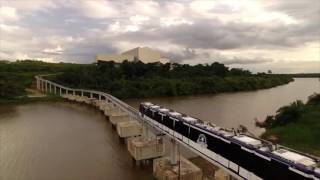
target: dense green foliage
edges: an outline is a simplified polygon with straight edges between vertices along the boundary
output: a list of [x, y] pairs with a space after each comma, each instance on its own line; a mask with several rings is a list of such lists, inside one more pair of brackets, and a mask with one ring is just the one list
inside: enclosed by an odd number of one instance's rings
[[34, 76], [40, 74], [60, 74], [46, 77], [65, 85], [78, 88], [95, 89], [110, 93], [120, 98], [131, 98], [161, 96], [174, 96], [200, 94], [207, 94], [211, 93], [253, 90], [272, 87], [290, 82], [293, 79], [287, 76], [279, 75], [263, 74], [253, 75], [250, 71], [234, 68], [230, 69], [222, 64], [216, 62], [209, 65], [201, 65], [189, 66], [191, 65], [153, 63], [145, 64], [141, 62], [125, 62], [118, 64], [112, 62], [108, 62], [96, 64], [87, 64], [49, 63], [28, 60], [14, 62], [0, 61], [0, 99], [10, 99], [25, 95], [26, 93], [24, 89], [29, 86], [34, 79]]
[[80, 66], [85, 66], [81, 65], [62, 63], [47, 63], [39, 61], [26, 60], [24, 61], [9, 62], [7, 61], [0, 61], [0, 100], [8, 100], [16, 98], [22, 96], [26, 95], [25, 88], [30, 86], [33, 80], [35, 75], [41, 74], [56, 73], [68, 71], [69, 69], [76, 68]]
[[287, 106], [281, 107], [281, 108], [277, 110], [277, 114], [274, 116], [267, 116], [267, 117], [263, 125], [265, 127], [269, 128], [286, 125], [286, 124], [297, 121], [301, 116], [302, 110], [304, 106], [303, 102], [299, 100], [296, 101]]
[[249, 90], [253, 90], [272, 87], [288, 83], [293, 79], [287, 76], [266, 74], [253, 75], [250, 71], [235, 68], [230, 69], [222, 64], [216, 62], [209, 65], [198, 65], [192, 66], [184, 64], [169, 64], [153, 63], [145, 64], [141, 62], [128, 62], [126, 61], [121, 64], [117, 64], [112, 62], [106, 62], [71, 70], [56, 77], [55, 80], [63, 84], [79, 88], [95, 89], [110, 93], [120, 98], [134, 98], [141, 97], [164, 96], [175, 96], [201, 94], [206, 94], [222, 92], [228, 92]]
[[265, 124], [268, 130], [261, 137], [268, 139], [273, 136], [276, 137], [278, 142], [292, 148], [302, 151], [308, 152], [317, 156], [320, 156], [320, 117], [320, 94], [315, 94], [309, 97], [309, 101], [305, 104], [300, 101], [295, 102], [287, 106], [280, 108], [275, 116], [270, 116], [266, 119]]
[[297, 74], [287, 74], [292, 77], [307, 78], [315, 78], [319, 77], [320, 79], [320, 73], [301, 73]]

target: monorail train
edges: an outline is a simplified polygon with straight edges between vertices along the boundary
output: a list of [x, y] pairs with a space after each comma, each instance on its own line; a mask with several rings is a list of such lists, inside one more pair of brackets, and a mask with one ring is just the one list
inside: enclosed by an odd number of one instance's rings
[[288, 180], [304, 179], [313, 180], [320, 180], [320, 163], [319, 159], [295, 151], [279, 145], [241, 133], [219, 127], [215, 125], [163, 107], [147, 102], [140, 104], [139, 112], [142, 117], [151, 123], [156, 127], [177, 138], [180, 142], [184, 143], [203, 155], [208, 159], [221, 165], [230, 171], [238, 175], [244, 179]]

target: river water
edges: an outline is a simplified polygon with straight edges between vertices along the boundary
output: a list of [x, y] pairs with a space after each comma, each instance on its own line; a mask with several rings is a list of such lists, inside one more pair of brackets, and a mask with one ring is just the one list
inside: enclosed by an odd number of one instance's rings
[[[120, 144], [116, 133], [111, 129], [111, 125], [106, 121], [104, 116], [93, 108], [82, 105], [61, 102], [55, 103], [37, 103], [21, 105], [0, 105], [0, 179], [9, 180], [48, 180], [52, 179], [67, 180], [110, 179], [150, 179], [152, 171], [150, 168], [142, 168], [133, 166], [125, 145]], [[132, 99], [126, 102], [136, 107], [142, 101], [149, 101], [160, 104], [204, 120], [211, 121], [223, 127], [236, 127], [241, 124], [247, 127], [252, 132], [256, 134], [261, 133], [261, 129], [254, 127], [254, 118], [263, 119], [269, 114], [273, 114], [280, 107], [298, 99], [306, 101], [308, 96], [316, 92], [320, 92], [320, 84], [318, 79], [298, 79], [287, 85], [276, 87], [271, 89], [236, 93], [224, 93], [216, 95], [188, 96], [189, 97], [169, 98]]]
[[255, 119], [262, 121], [266, 118], [267, 115], [272, 115], [282, 106], [287, 105], [296, 100], [301, 100], [305, 103], [309, 96], [316, 92], [320, 93], [320, 81], [316, 78], [296, 78], [294, 82], [289, 83], [289, 84], [268, 89], [253, 91], [230, 93], [222, 93], [214, 95], [205, 95], [197, 96], [156, 98], [136, 99], [127, 100], [126, 102], [134, 107], [138, 107], [141, 101], [147, 101], [158, 104], [195, 117], [204, 120], [212, 122], [219, 126], [230, 128], [236, 128], [243, 124], [252, 133], [256, 135], [261, 134], [264, 130], [255, 126]]
[[152, 169], [144, 169], [132, 166], [132, 160], [127, 151], [125, 145], [119, 143], [118, 137], [103, 115], [96, 110], [90, 107], [69, 103], [37, 103], [24, 105], [4, 107], [0, 108], [2, 112], [0, 116], [0, 179], [5, 180], [95, 180], [104, 179], [108, 180], [127, 179], [145, 179], [145, 177], [151, 177]]

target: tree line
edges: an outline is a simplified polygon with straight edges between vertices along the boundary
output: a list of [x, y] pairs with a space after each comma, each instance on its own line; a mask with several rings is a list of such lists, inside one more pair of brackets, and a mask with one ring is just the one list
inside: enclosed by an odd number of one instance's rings
[[34, 77], [35, 75], [53, 73], [65, 72], [69, 69], [74, 68], [80, 66], [84, 66], [86, 65], [81, 65], [66, 63], [48, 63], [40, 61], [29, 60], [17, 61], [11, 62], [2, 60], [0, 63], [0, 100], [15, 99], [13, 98], [21, 97], [26, 95], [25, 89], [30, 86], [35, 79]]
[[209, 94], [223, 92], [229, 92], [251, 90], [255, 90], [265, 88], [269, 88], [287, 83], [294, 80], [288, 76], [265, 74], [266, 73], [252, 74], [250, 71], [237, 68], [227, 68], [224, 64], [216, 62], [209, 64], [200, 64], [193, 66], [186, 64], [169, 63], [165, 64], [157, 63], [151, 63], [145, 64], [140, 61], [132, 62], [125, 61], [122, 63], [116, 63], [112, 62], [100, 62], [87, 66], [79, 67], [71, 69], [69, 71], [54, 77], [54, 81], [77, 88], [94, 89], [110, 93], [120, 98], [135, 98], [161, 96], [176, 96], [202, 94]]
[[120, 98], [132, 98], [162, 96], [179, 96], [184, 95], [207, 94], [222, 92], [227, 92], [253, 90], [264, 88], [268, 88], [284, 84], [293, 80], [289, 76], [265, 74], [265, 73], [252, 74], [250, 71], [237, 68], [227, 68], [224, 64], [216, 62], [209, 64], [200, 64], [193, 66], [185, 64], [169, 63], [165, 64], [157, 63], [151, 63], [145, 64], [140, 61], [131, 62], [125, 61], [123, 63], [107, 62], [101, 62], [90, 64], [52, 63], [30, 60], [12, 62], [6, 61], [0, 61], [0, 99], [7, 99], [14, 98], [18, 96], [24, 96], [26, 93], [24, 89], [29, 86], [34, 79], [34, 75], [43, 74], [61, 73], [59, 75], [47, 77], [62, 84], [76, 88], [94, 89], [110, 93]]

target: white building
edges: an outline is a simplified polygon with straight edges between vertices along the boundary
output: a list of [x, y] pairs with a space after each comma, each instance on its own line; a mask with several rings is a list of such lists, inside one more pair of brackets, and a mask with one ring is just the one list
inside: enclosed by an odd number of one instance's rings
[[132, 49], [123, 53], [119, 55], [97, 55], [96, 57], [96, 61], [113, 61], [117, 63], [120, 63], [126, 60], [128, 61], [132, 61], [139, 60], [143, 62], [144, 63], [149, 63], [158, 62], [165, 63], [170, 62], [166, 59], [161, 58], [159, 53], [147, 47], [138, 47], [133, 49]]

